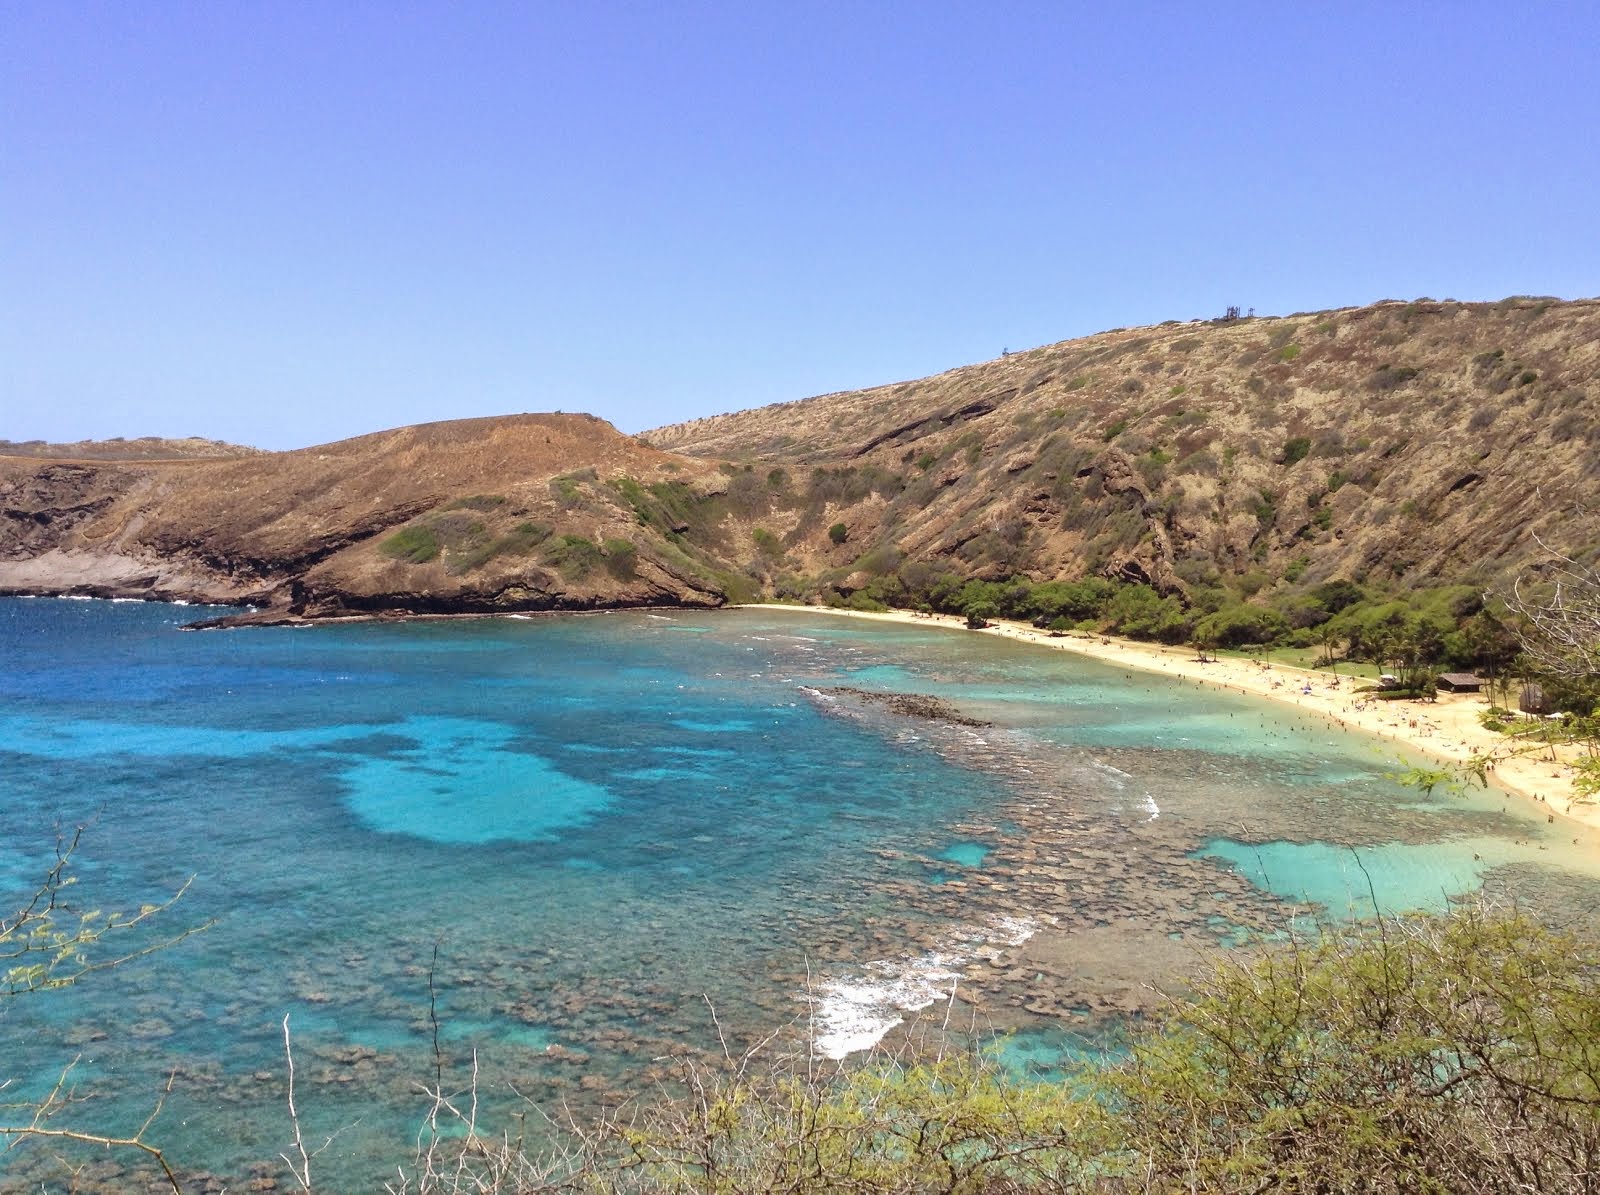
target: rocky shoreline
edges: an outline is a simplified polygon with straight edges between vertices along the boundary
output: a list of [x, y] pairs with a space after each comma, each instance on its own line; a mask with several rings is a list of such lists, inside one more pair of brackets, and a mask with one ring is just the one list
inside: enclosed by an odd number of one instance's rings
[[365, 610], [343, 609], [335, 611], [301, 612], [279, 605], [256, 607], [248, 600], [197, 590], [155, 594], [146, 589], [107, 585], [76, 585], [64, 588], [45, 586], [0, 586], [0, 598], [143, 602], [181, 607], [196, 606], [244, 607], [240, 612], [187, 622], [178, 629], [189, 631], [267, 627], [300, 627], [402, 622], [599, 615], [635, 612], [701, 612], [719, 606], [678, 603], [635, 603], [516, 606], [484, 609], [462, 604], [461, 608], [420, 610], [400, 607]]

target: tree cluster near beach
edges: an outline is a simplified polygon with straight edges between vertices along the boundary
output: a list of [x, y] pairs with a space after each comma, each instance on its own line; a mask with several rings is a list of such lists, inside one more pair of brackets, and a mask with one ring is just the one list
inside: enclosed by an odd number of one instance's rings
[[[777, 588], [779, 597], [865, 611], [901, 609], [1023, 621], [1053, 632], [1087, 632], [1169, 644], [1191, 643], [1204, 650], [1316, 649], [1322, 665], [1331, 667], [1345, 661], [1367, 662], [1398, 677], [1397, 693], [1431, 693], [1434, 676], [1445, 670], [1478, 670], [1489, 679], [1532, 679], [1546, 672], [1517, 636], [1525, 621], [1506, 602], [1465, 584], [1401, 591], [1339, 579], [1305, 587], [1281, 586], [1270, 595], [1261, 594], [1259, 578], [1203, 577], [1185, 593], [1161, 593], [1147, 583], [1091, 577], [1075, 580], [974, 580], [908, 562], [847, 593], [818, 579], [789, 578]], [[1553, 708], [1580, 716], [1592, 715], [1600, 696], [1593, 674], [1550, 676], [1545, 686]]]
[[808, 579], [786, 577], [775, 587], [779, 597], [870, 612], [899, 608], [961, 616], [972, 629], [998, 618], [1026, 621], [1054, 633], [1109, 634], [1172, 645], [1191, 643], [1202, 659], [1222, 649], [1258, 653], [1308, 652], [1298, 663], [1333, 669], [1356, 662], [1383, 679], [1372, 695], [1384, 699], [1432, 699], [1441, 672], [1474, 672], [1486, 682], [1492, 703], [1485, 726], [1508, 735], [1505, 746], [1470, 762], [1457, 784], [1474, 775], [1481, 782], [1496, 759], [1551, 750], [1558, 741], [1583, 745], [1575, 764], [1574, 794], [1581, 801], [1600, 799], [1600, 570], [1560, 554], [1540, 579], [1522, 580], [1491, 593], [1466, 583], [1405, 590], [1339, 578], [1308, 585], [1255, 573], [1226, 579], [1213, 571], [1192, 574], [1185, 590], [1163, 593], [1145, 582], [1089, 576], [1077, 580], [971, 579], [879, 552], [861, 560], [869, 576], [859, 588], [841, 589], [838, 574]]

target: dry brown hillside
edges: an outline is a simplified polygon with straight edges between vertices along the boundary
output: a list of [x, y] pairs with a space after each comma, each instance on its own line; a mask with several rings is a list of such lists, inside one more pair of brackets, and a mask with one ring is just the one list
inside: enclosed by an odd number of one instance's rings
[[708, 464], [671, 458], [586, 415], [526, 415], [410, 426], [304, 450], [231, 459], [148, 462], [54, 461], [0, 456], [0, 589], [29, 592], [78, 592], [256, 603], [316, 616], [356, 611], [482, 611], [652, 604], [717, 604], [725, 591], [712, 564], [668, 541], [671, 528], [646, 526], [606, 480], [672, 487], [702, 497], [725, 486], [725, 477]]
[[[1217, 574], [1412, 581], [1490, 581], [1547, 556], [1535, 539], [1588, 556], [1600, 545], [1600, 526], [1574, 504], [1600, 494], [1600, 301], [1513, 299], [1491, 304], [1415, 301], [1284, 317], [1183, 323], [1111, 332], [1021, 352], [930, 378], [712, 417], [645, 433], [649, 443], [681, 453], [786, 469], [810, 498], [760, 515], [798, 571], [846, 570], [845, 589], [904, 556], [987, 578], [1022, 573], [1035, 579], [1099, 574], [1150, 579], [1169, 591]], [[825, 532], [842, 522], [846, 541], [835, 545]]]
[[37, 440], [18, 442], [0, 439], [0, 456], [16, 456], [47, 459], [118, 460], [169, 460], [248, 456], [262, 453], [260, 449], [196, 437], [176, 438], [142, 437], [131, 440], [121, 438], [99, 441], [82, 441], [67, 443], [49, 443]]
[[1493, 304], [1416, 301], [1279, 318], [1183, 323], [1112, 332], [1014, 354], [931, 378], [705, 419], [630, 438], [590, 416], [529, 415], [423, 424], [293, 452], [177, 459], [68, 459], [0, 454], [0, 592], [75, 592], [253, 603], [311, 618], [358, 612], [451, 612], [720, 603], [767, 593], [837, 595], [906, 578], [907, 570], [983, 578], [1075, 579], [1087, 574], [1150, 581], [1168, 593], [1278, 593], [1336, 578], [1378, 584], [1497, 583], [1561, 550], [1592, 561], [1600, 547], [1600, 301], [1508, 300]]

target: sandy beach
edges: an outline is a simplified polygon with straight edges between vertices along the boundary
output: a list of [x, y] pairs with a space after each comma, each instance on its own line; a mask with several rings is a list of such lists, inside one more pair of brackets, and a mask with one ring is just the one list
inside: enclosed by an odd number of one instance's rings
[[937, 626], [974, 634], [1000, 636], [1046, 649], [1070, 652], [1114, 664], [1263, 698], [1324, 718], [1334, 724], [1392, 740], [1401, 746], [1397, 754], [1412, 764], [1460, 764], [1477, 757], [1496, 756], [1489, 778], [1492, 786], [1539, 805], [1551, 814], [1600, 831], [1600, 805], [1574, 802], [1572, 758], [1576, 748], [1558, 747], [1554, 762], [1548, 749], [1508, 758], [1514, 740], [1480, 726], [1477, 716], [1489, 706], [1486, 696], [1442, 693], [1435, 702], [1374, 700], [1355, 691], [1371, 681], [1320, 671], [1229, 657], [1200, 662], [1193, 649], [1081, 634], [1054, 637], [1025, 623], [997, 620], [983, 631], [968, 631], [960, 616], [895, 611], [875, 613], [772, 603], [750, 608], [764, 610], [788, 610], [918, 626]]

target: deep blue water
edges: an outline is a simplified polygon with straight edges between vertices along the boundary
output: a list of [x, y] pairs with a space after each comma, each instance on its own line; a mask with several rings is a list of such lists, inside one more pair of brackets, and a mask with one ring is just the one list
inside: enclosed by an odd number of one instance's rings
[[[209, 611], [143, 604], [0, 599], [0, 908], [11, 909], [49, 865], [57, 829], [87, 823], [72, 896], [77, 907], [130, 908], [193, 884], [162, 925], [216, 924], [180, 945], [63, 991], [8, 1000], [0, 1011], [0, 1079], [36, 1098], [71, 1059], [84, 1104], [71, 1115], [102, 1130], [134, 1126], [169, 1073], [174, 1090], [152, 1136], [184, 1164], [239, 1175], [287, 1146], [281, 1019], [290, 1016], [307, 1133], [349, 1127], [318, 1164], [338, 1187], [367, 1187], [408, 1156], [435, 1071], [429, 992], [437, 1001], [447, 1082], [463, 1084], [476, 1048], [486, 1123], [508, 1126], [525, 1097], [547, 1104], [645, 1091], [672, 1051], [742, 1047], [776, 1030], [836, 1053], [871, 1038], [990, 953], [1077, 959], [1084, 991], [1064, 994], [1067, 1020], [1106, 996], [1092, 977], [1108, 926], [1138, 956], [1143, 938], [1202, 946], [1268, 923], [1277, 898], [1320, 901], [1335, 916], [1359, 911], [1371, 882], [1385, 907], [1433, 906], [1484, 881], [1591, 883], [1540, 822], [1491, 794], [1460, 803], [1421, 800], [1382, 779], [1393, 763], [1370, 743], [1236, 699], [983, 637], [771, 611], [404, 623], [193, 633], [178, 628]], [[997, 724], [979, 732], [913, 722], [814, 692], [831, 684], [936, 693]], [[1011, 1010], [999, 1023], [1035, 1053], [1062, 1025]]]

